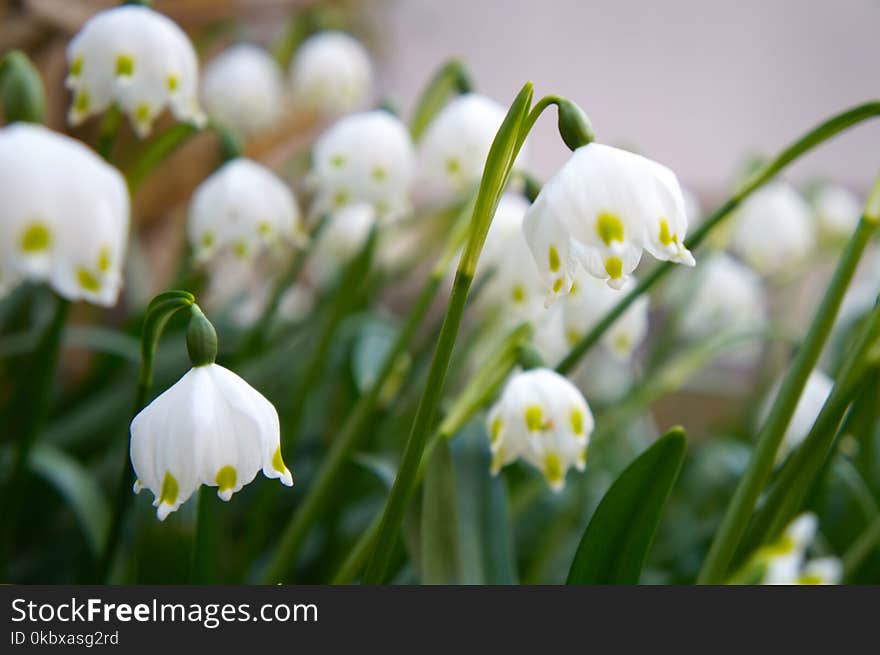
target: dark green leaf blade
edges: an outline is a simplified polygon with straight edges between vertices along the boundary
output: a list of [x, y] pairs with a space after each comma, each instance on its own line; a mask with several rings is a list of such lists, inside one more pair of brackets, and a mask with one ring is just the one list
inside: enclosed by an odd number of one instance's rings
[[456, 515], [456, 488], [454, 468], [448, 442], [442, 439], [434, 449], [426, 465], [422, 503], [421, 524], [421, 580], [423, 584], [455, 584], [461, 582], [461, 560], [459, 546], [458, 523]]
[[672, 429], [638, 457], [623, 471], [602, 499], [585, 531], [574, 558], [566, 584], [637, 584], [655, 533], [672, 488], [676, 481], [686, 452], [686, 441], [683, 429], [677, 427]]

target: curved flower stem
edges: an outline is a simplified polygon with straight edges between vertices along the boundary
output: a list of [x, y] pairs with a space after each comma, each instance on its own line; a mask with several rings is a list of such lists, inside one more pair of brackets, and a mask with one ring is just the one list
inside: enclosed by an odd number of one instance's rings
[[527, 83], [514, 100], [496, 136], [488, 155], [475, 205], [468, 241], [462, 254], [455, 277], [452, 291], [431, 364], [426, 385], [421, 397], [408, 441], [404, 450], [400, 467], [385, 507], [377, 539], [362, 582], [368, 584], [380, 584], [385, 578], [404, 515], [415, 489], [416, 478], [442, 393], [450, 359], [481, 250], [500, 198], [508, 180], [523, 139], [522, 128], [531, 102], [533, 91], [531, 83]]
[[369, 271], [378, 236], [378, 228], [374, 227], [362, 249], [347, 265], [337, 289], [318, 343], [311, 352], [310, 358], [305, 365], [303, 374], [294, 390], [292, 404], [283, 420], [283, 431], [288, 437], [282, 442], [283, 457], [292, 459], [299, 436], [300, 426], [309, 392], [314, 388], [325, 367], [325, 364], [336, 329], [352, 308], [359, 291]]
[[[442, 439], [450, 439], [486, 404], [493, 398], [515, 365], [520, 361], [523, 350], [531, 334], [531, 325], [523, 324], [514, 329], [501, 343], [498, 348], [455, 400], [447, 415], [428, 440], [416, 477], [416, 489], [421, 484], [424, 474], [424, 466], [429, 459], [434, 448]], [[353, 581], [364, 566], [378, 535], [383, 515], [379, 513], [368, 527], [361, 535], [332, 579], [332, 584], [347, 584]]]
[[[761, 492], [770, 476], [781, 441], [806, 382], [817, 361], [833, 325], [842, 299], [868, 241], [876, 231], [880, 216], [867, 212], [862, 218], [842, 255], [812, 323], [784, 379], [770, 413], [758, 435], [749, 464], [735, 491], [731, 502], [714, 539], [697, 581], [701, 584], [723, 583], [736, 550], [740, 543]], [[880, 180], [869, 197], [868, 207], [872, 207], [878, 202], [877, 197], [880, 193]]]
[[62, 333], [68, 317], [71, 302], [57, 296], [54, 314], [42, 334], [24, 380], [12, 405], [20, 420], [14, 422], [18, 429], [13, 428], [17, 447], [10, 476], [0, 497], [0, 569], [5, 568], [11, 543], [25, 497], [20, 492], [26, 476], [28, 458], [46, 422], [50, 403], [50, 394], [56, 371]]
[[[148, 306], [141, 339], [141, 362], [132, 414], [132, 419], [142, 410], [147, 403], [153, 380], [153, 363], [158, 342], [166, 324], [177, 311], [188, 308], [194, 303], [194, 297], [186, 291], [169, 291], [155, 297]], [[129, 449], [125, 448], [116, 492], [114, 508], [109, 527], [107, 541], [98, 564], [96, 575], [97, 581], [103, 583], [107, 581], [120, 541], [125, 515], [132, 501], [133, 470], [130, 462]]]
[[[818, 125], [783, 150], [771, 161], [746, 180], [745, 184], [729, 199], [711, 214], [684, 243], [689, 249], [694, 250], [722, 220], [730, 214], [750, 195], [799, 157], [845, 130], [866, 120], [880, 116], [880, 101], [873, 101], [855, 107], [839, 114]], [[675, 264], [663, 262], [653, 267], [572, 349], [557, 367], [557, 371], [563, 374], [570, 373], [585, 353], [593, 347], [603, 335], [637, 298], [648, 290], [674, 268]]]
[[323, 229], [328, 220], [328, 216], [322, 216], [315, 224], [306, 247], [294, 255], [287, 270], [282, 273], [275, 282], [272, 292], [260, 316], [254, 324], [242, 338], [236, 357], [237, 361], [246, 358], [260, 350], [265, 341], [285, 293], [297, 280], [311, 255]]
[[[416, 331], [422, 323], [445, 277], [450, 264], [464, 237], [461, 229], [455, 229], [447, 245], [416, 300], [406, 320], [399, 330], [391, 347], [385, 357], [378, 373], [370, 388], [360, 398], [337, 434], [301, 505], [297, 509], [282, 535], [264, 580], [269, 583], [285, 579], [296, 559], [303, 541], [329, 498], [342, 470], [364, 435], [383, 387], [393, 372], [400, 357], [407, 349]], [[462, 216], [469, 218], [473, 203], [468, 203]]]
[[410, 124], [410, 131], [414, 142], [418, 142], [427, 128], [445, 104], [448, 98], [453, 92], [461, 94], [469, 92], [472, 85], [463, 62], [458, 59], [451, 59], [437, 71], [420, 96]]

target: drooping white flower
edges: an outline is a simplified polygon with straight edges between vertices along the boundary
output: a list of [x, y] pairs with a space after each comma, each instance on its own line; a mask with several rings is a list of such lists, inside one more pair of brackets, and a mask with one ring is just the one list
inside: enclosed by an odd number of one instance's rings
[[754, 271], [726, 253], [716, 252], [705, 259], [696, 273], [695, 288], [689, 288], [687, 307], [682, 316], [681, 327], [685, 336], [694, 339], [704, 338], [723, 331], [742, 331], [762, 325], [766, 321], [767, 307], [766, 292], [761, 280]]
[[335, 212], [328, 217], [326, 225], [322, 228], [315, 244], [313, 254], [310, 258], [309, 270], [318, 287], [326, 287], [333, 283], [347, 263], [360, 252], [365, 245], [376, 220], [376, 213], [370, 205], [362, 203], [347, 206]]
[[[564, 330], [569, 346], [573, 346], [591, 330], [620, 300], [636, 283], [631, 276], [619, 290], [611, 287], [582, 270], [578, 269], [568, 294], [562, 301], [562, 313]], [[627, 309], [603, 335], [602, 342], [606, 348], [620, 360], [628, 360], [634, 349], [642, 343], [648, 331], [648, 321], [649, 301], [647, 296], [642, 295], [634, 302]]]
[[594, 421], [590, 408], [578, 389], [564, 377], [549, 369], [535, 369], [527, 371], [515, 373], [507, 383], [498, 402], [489, 411], [487, 423], [492, 453], [492, 473], [497, 474], [500, 468], [520, 457], [543, 473], [552, 489], [559, 491], [564, 487], [566, 473], [573, 465], [578, 471], [585, 468], [589, 439], [594, 427]]
[[639, 262], [644, 249], [658, 259], [693, 265], [695, 260], [684, 245], [687, 222], [681, 190], [675, 175], [670, 169], [638, 155], [605, 145], [591, 143], [577, 149], [566, 163], [545, 185], [524, 219], [524, 232], [549, 294], [548, 302], [569, 292], [578, 266], [617, 289], [621, 289]]
[[818, 521], [815, 515], [811, 513], [803, 513], [794, 519], [786, 528], [780, 537], [774, 542], [759, 549], [754, 556], [754, 562], [763, 568], [762, 584], [771, 585], [786, 585], [797, 584], [804, 562], [806, 553], [813, 541], [817, 531]]
[[372, 94], [373, 78], [372, 66], [369, 55], [361, 43], [347, 33], [336, 31], [323, 31], [312, 36], [302, 43], [295, 54], [290, 71], [290, 77], [295, 100], [309, 109], [325, 116], [336, 116], [359, 110], [365, 107]]
[[279, 418], [273, 405], [234, 372], [215, 364], [194, 367], [138, 414], [132, 421], [130, 455], [137, 478], [134, 490], [149, 489], [153, 494], [158, 518], [162, 520], [181, 506], [201, 484], [218, 487], [218, 497], [227, 501], [262, 470], [266, 477], [277, 478], [287, 486], [293, 485], [293, 479], [281, 456]]
[[309, 181], [316, 193], [314, 209], [316, 214], [331, 213], [352, 204], [365, 203], [372, 206], [380, 218], [393, 219], [409, 209], [409, 200], [414, 172], [414, 152], [408, 129], [398, 118], [382, 109], [345, 116], [328, 129], [317, 141], [312, 152], [313, 165]]
[[[777, 460], [782, 460], [807, 437], [833, 387], [833, 380], [820, 370], [815, 369], [810, 374], [785, 433], [777, 455]], [[771, 394], [767, 398], [762, 408], [762, 415], [764, 421], [768, 415], [777, 396], [782, 383], [781, 379], [776, 382]]]
[[534, 319], [544, 312], [543, 302], [544, 292], [540, 277], [522, 232], [522, 220], [530, 204], [521, 194], [506, 193], [500, 200], [488, 232], [483, 251], [478, 264], [478, 275], [486, 273], [491, 275], [480, 302], [496, 311], [503, 312], [504, 324]]
[[789, 271], [803, 261], [815, 245], [815, 234], [809, 206], [797, 191], [783, 182], [773, 182], [758, 190], [746, 200], [733, 218], [733, 231], [731, 245], [734, 251], [759, 273], [766, 275], [773, 275]]
[[820, 233], [824, 236], [839, 239], [847, 238], [854, 232], [862, 212], [862, 203], [857, 195], [843, 186], [832, 184], [825, 184], [818, 189], [812, 198], [812, 202]]
[[187, 228], [188, 237], [198, 259], [205, 261], [217, 253], [230, 251], [242, 258], [249, 258], [267, 247], [286, 242], [301, 244], [305, 238], [299, 211], [292, 191], [278, 176], [258, 163], [244, 158], [238, 158], [225, 164], [200, 184], [194, 193], [190, 206]]
[[[416, 188], [420, 196], [427, 201], [446, 200], [475, 186], [479, 183], [490, 147], [506, 114], [506, 109], [494, 100], [478, 94], [469, 93], [459, 96], [448, 103], [431, 122], [418, 145], [418, 171]], [[517, 164], [524, 164], [524, 148], [517, 157]]]
[[284, 92], [283, 73], [274, 58], [258, 46], [242, 43], [228, 48], [211, 61], [205, 68], [201, 91], [201, 96], [207, 113], [218, 122], [240, 133], [251, 135], [270, 129], [276, 124], [283, 110]]
[[88, 20], [67, 48], [69, 72], [66, 83], [73, 95], [68, 117], [69, 123], [76, 125], [93, 115], [102, 112], [115, 103], [128, 115], [134, 128], [141, 137], [148, 135], [154, 120], [168, 107], [177, 119], [202, 126], [206, 119], [198, 104], [198, 60], [192, 44], [186, 34], [172, 21], [163, 15], [144, 6], [127, 5], [101, 11]]
[[123, 176], [80, 142], [38, 125], [19, 123], [0, 129], [0, 279], [0, 288], [9, 288], [21, 280], [45, 281], [60, 295], [70, 300], [83, 299], [95, 304], [109, 306], [115, 304], [122, 282], [122, 269], [129, 229], [129, 194]]

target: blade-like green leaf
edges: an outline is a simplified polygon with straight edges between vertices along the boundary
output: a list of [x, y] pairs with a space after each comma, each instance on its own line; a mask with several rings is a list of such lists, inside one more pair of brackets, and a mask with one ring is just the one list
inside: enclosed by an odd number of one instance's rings
[[455, 584], [461, 582], [461, 561], [459, 545], [458, 524], [456, 513], [456, 491], [455, 474], [449, 446], [447, 440], [441, 440], [434, 449], [426, 465], [422, 501], [421, 528], [421, 580], [423, 584]]
[[97, 553], [102, 547], [106, 538], [110, 515], [108, 503], [103, 493], [92, 475], [76, 461], [60, 450], [46, 444], [40, 444], [33, 450], [29, 463], [31, 469], [55, 488], [67, 502], [79, 521], [92, 552]]
[[566, 584], [637, 584], [656, 530], [672, 488], [678, 476], [686, 451], [685, 432], [680, 428], [673, 428], [631, 463], [620, 475], [602, 499], [585, 531], [574, 558]]

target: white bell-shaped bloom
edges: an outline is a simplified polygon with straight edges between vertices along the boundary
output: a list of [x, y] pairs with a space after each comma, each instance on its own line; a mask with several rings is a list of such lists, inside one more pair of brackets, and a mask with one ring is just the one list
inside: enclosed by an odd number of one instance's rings
[[734, 251], [762, 275], [774, 275], [791, 270], [803, 261], [815, 246], [815, 232], [809, 206], [800, 194], [788, 184], [781, 182], [773, 182], [758, 190], [746, 200], [733, 218], [734, 223], [731, 245]]
[[[447, 200], [476, 186], [480, 181], [490, 147], [506, 115], [506, 108], [491, 99], [478, 94], [469, 93], [453, 99], [434, 118], [423, 135], [418, 147], [418, 171], [416, 188], [421, 198], [426, 201], [438, 201]], [[524, 163], [524, 148], [516, 159], [519, 166]]]
[[[562, 301], [563, 326], [569, 346], [574, 346], [606, 315], [635, 284], [635, 279], [630, 277], [620, 290], [611, 287], [582, 270], [577, 270], [568, 295]], [[628, 308], [603, 335], [602, 342], [606, 348], [620, 360], [628, 360], [634, 349], [642, 343], [648, 331], [649, 300], [645, 294], [633, 302]]]
[[290, 71], [290, 77], [295, 101], [307, 108], [325, 116], [336, 116], [359, 110], [365, 107], [372, 95], [373, 79], [372, 65], [368, 53], [361, 43], [347, 33], [336, 31], [323, 31], [312, 36], [302, 43], [295, 54]]
[[534, 369], [514, 374], [507, 383], [498, 402], [489, 411], [487, 423], [492, 453], [492, 473], [497, 474], [500, 468], [520, 457], [543, 473], [552, 489], [559, 492], [564, 486], [566, 473], [573, 465], [578, 471], [585, 468], [589, 439], [594, 427], [594, 419], [588, 404], [578, 389], [564, 377], [549, 369]]
[[310, 257], [309, 270], [317, 286], [325, 288], [330, 286], [338, 277], [343, 268], [362, 250], [376, 221], [376, 213], [370, 205], [363, 203], [348, 206], [330, 215], [317, 238], [312, 256]]
[[832, 184], [825, 184], [815, 191], [812, 202], [820, 234], [833, 239], [844, 239], [850, 236], [855, 230], [862, 213], [862, 203], [857, 195], [843, 186]]
[[222, 52], [205, 67], [201, 91], [201, 96], [207, 113], [217, 122], [245, 135], [253, 135], [272, 128], [277, 122], [283, 110], [284, 92], [283, 73], [274, 58], [258, 46], [243, 43], [235, 45]]
[[129, 230], [129, 196], [127, 186], [121, 174], [80, 142], [37, 125], [20, 123], [0, 129], [0, 279], [0, 288], [8, 288], [22, 280], [46, 281], [59, 295], [70, 300], [83, 299], [95, 304], [109, 306], [115, 304], [122, 282], [122, 268]]
[[693, 274], [698, 277], [689, 288], [687, 307], [682, 316], [681, 327], [685, 336], [694, 339], [708, 337], [723, 331], [743, 331], [761, 326], [766, 321], [767, 309], [766, 292], [761, 279], [754, 271], [726, 253], [715, 252], [701, 262], [701, 267]]
[[544, 290], [540, 277], [522, 232], [522, 222], [530, 203], [520, 194], [506, 193], [500, 200], [488, 232], [483, 251], [478, 264], [478, 275], [485, 273], [491, 275], [480, 301], [483, 305], [503, 313], [503, 324], [532, 320], [544, 312], [543, 302]]
[[392, 219], [407, 211], [414, 172], [414, 154], [412, 142], [407, 128], [397, 117], [382, 109], [345, 116], [332, 126], [317, 140], [312, 153], [313, 165], [309, 180], [316, 193], [314, 210], [316, 214], [331, 213], [352, 204], [365, 203], [372, 206], [380, 218]]
[[177, 119], [202, 126], [206, 119], [198, 104], [198, 60], [192, 44], [186, 34], [169, 18], [144, 6], [127, 5], [101, 11], [88, 20], [68, 46], [67, 57], [69, 72], [66, 83], [73, 95], [68, 117], [69, 123], [76, 125], [92, 115], [100, 113], [115, 103], [128, 115], [134, 128], [141, 137], [148, 135], [154, 120], [168, 107]]
[[757, 560], [764, 568], [763, 584], [795, 584], [803, 565], [806, 552], [814, 540], [818, 525], [817, 517], [811, 513], [805, 513], [800, 515], [789, 524], [777, 541], [762, 548], [756, 554]]
[[281, 456], [279, 417], [272, 404], [235, 373], [215, 363], [193, 368], [137, 415], [132, 422], [130, 455], [137, 478], [134, 490], [149, 489], [153, 494], [158, 518], [163, 521], [168, 514], [178, 509], [202, 484], [217, 487], [219, 497], [227, 501], [262, 470], [266, 477], [277, 478], [287, 486], [293, 485], [293, 479]]
[[684, 245], [687, 223], [682, 193], [675, 174], [669, 169], [639, 155], [605, 145], [591, 143], [577, 149], [566, 163], [544, 186], [524, 219], [524, 232], [549, 294], [548, 302], [570, 291], [579, 263], [589, 274], [608, 282], [609, 286], [620, 290], [638, 263], [644, 249], [658, 259], [693, 265], [695, 260]]
[[[833, 387], [833, 380], [820, 370], [815, 369], [810, 374], [785, 433], [777, 455], [777, 460], [781, 461], [807, 437]], [[762, 408], [762, 423], [769, 414], [777, 396], [782, 383], [782, 379], [777, 381]]]
[[187, 227], [188, 237], [198, 259], [207, 260], [219, 252], [231, 252], [242, 258], [249, 258], [265, 248], [286, 242], [300, 244], [305, 240], [300, 214], [293, 194], [289, 187], [273, 172], [252, 160], [237, 158], [225, 164], [199, 185], [191, 200]]
[[835, 585], [839, 584], [843, 576], [843, 567], [840, 559], [833, 557], [824, 557], [810, 560], [804, 566], [797, 579], [797, 584], [802, 585]]

